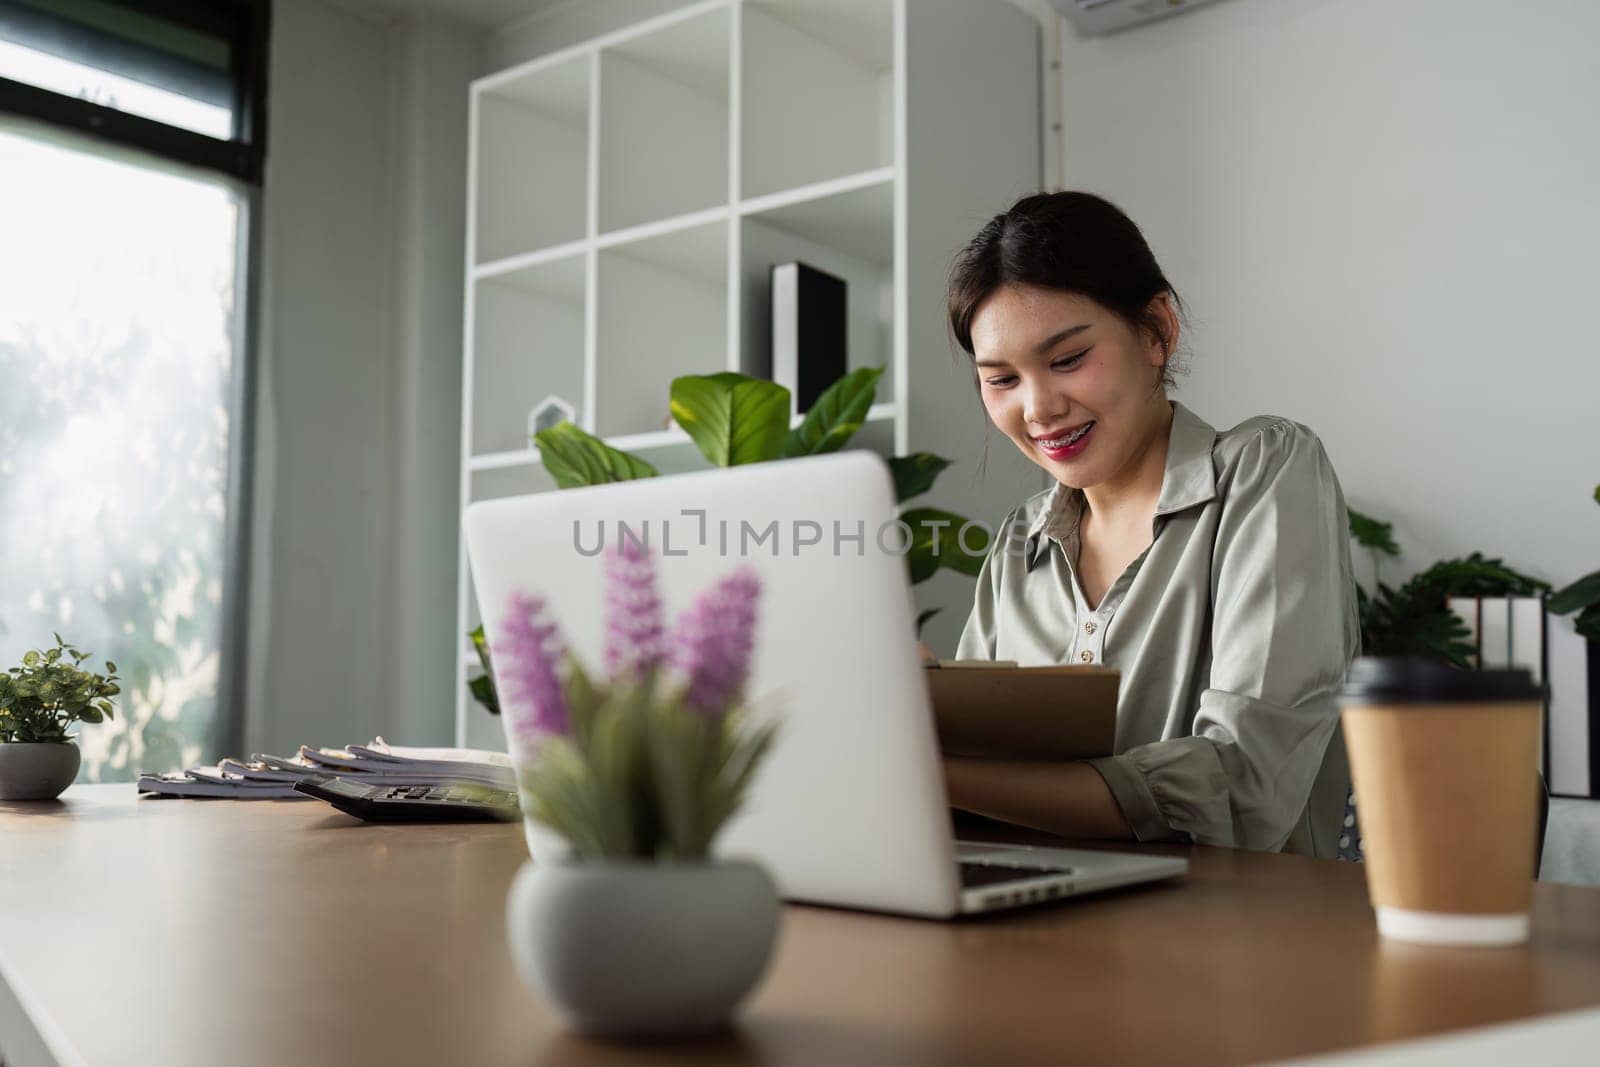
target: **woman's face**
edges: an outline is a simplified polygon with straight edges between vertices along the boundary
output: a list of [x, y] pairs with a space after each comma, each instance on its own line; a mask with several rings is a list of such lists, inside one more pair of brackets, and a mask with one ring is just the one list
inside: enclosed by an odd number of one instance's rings
[[[979, 308], [970, 327], [980, 392], [989, 416], [1024, 455], [1064, 485], [1087, 489], [1128, 475], [1170, 409], [1159, 382], [1166, 358], [1161, 342], [1087, 297], [1057, 290], [1009, 284], [996, 291]], [[1157, 304], [1167, 321], [1166, 336], [1175, 342], [1177, 325], [1165, 296]]]

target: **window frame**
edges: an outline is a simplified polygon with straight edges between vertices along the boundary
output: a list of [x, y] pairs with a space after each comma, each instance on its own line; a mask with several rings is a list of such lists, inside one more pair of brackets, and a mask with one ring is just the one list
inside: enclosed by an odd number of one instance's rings
[[0, 111], [84, 133], [179, 163], [221, 173], [257, 188], [262, 184], [266, 144], [266, 88], [272, 0], [118, 0], [122, 6], [190, 28], [221, 36], [230, 43], [235, 137], [224, 140], [0, 76]]
[[236, 292], [243, 300], [243, 314], [236, 317], [234, 345], [236, 360], [228, 397], [230, 424], [222, 573], [223, 596], [215, 715], [210, 737], [201, 743], [214, 754], [243, 752], [246, 739], [250, 593], [254, 491], [258, 357], [262, 260], [260, 233], [266, 148], [266, 99], [272, 0], [115, 0], [125, 7], [228, 38], [232, 54], [234, 137], [227, 141], [0, 76], [0, 114], [19, 118], [18, 128], [36, 127], [39, 135], [101, 143], [111, 152], [155, 157], [152, 165], [196, 169], [220, 176], [238, 189], [242, 202], [236, 239]]

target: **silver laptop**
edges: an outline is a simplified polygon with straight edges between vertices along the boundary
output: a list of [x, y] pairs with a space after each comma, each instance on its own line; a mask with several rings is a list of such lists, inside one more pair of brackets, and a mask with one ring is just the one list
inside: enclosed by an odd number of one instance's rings
[[762, 581], [759, 628], [748, 693], [762, 713], [780, 716], [783, 728], [743, 808], [719, 837], [718, 854], [759, 858], [789, 900], [932, 917], [994, 910], [1183, 875], [1188, 863], [1176, 858], [1075, 850], [958, 845], [952, 839], [938, 747], [914, 635], [914, 613], [895, 523], [897, 512], [888, 466], [873, 453], [853, 452], [475, 503], [465, 513], [465, 531], [475, 590], [489, 640], [495, 642], [510, 592], [522, 589], [545, 597], [570, 649], [597, 670], [603, 662], [604, 622], [602, 546], [609, 551], [620, 537], [646, 540], [655, 557], [669, 625], [696, 592], [743, 563], [755, 567]]

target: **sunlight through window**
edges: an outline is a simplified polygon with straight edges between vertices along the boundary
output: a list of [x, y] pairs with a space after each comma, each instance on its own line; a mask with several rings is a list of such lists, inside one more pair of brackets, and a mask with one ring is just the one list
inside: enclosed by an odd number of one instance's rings
[[81, 728], [86, 780], [118, 780], [181, 768], [206, 752], [217, 713], [230, 418], [228, 402], [241, 297], [237, 247], [245, 200], [224, 181], [183, 176], [49, 143], [0, 126], [0, 560], [0, 660], [15, 664], [27, 648], [49, 647], [52, 632], [117, 664], [124, 681], [117, 723]]

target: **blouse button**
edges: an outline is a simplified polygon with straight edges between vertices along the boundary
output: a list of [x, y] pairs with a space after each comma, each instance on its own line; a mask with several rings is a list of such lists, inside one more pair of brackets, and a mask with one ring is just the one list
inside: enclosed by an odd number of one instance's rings
[[1080, 660], [1086, 663], [1092, 662], [1093, 658], [1093, 653], [1089, 650], [1085, 650], [1080, 653]]
[[1096, 625], [1093, 621], [1085, 622], [1085, 626], [1084, 628], [1086, 633], [1092, 635], [1096, 629]]

